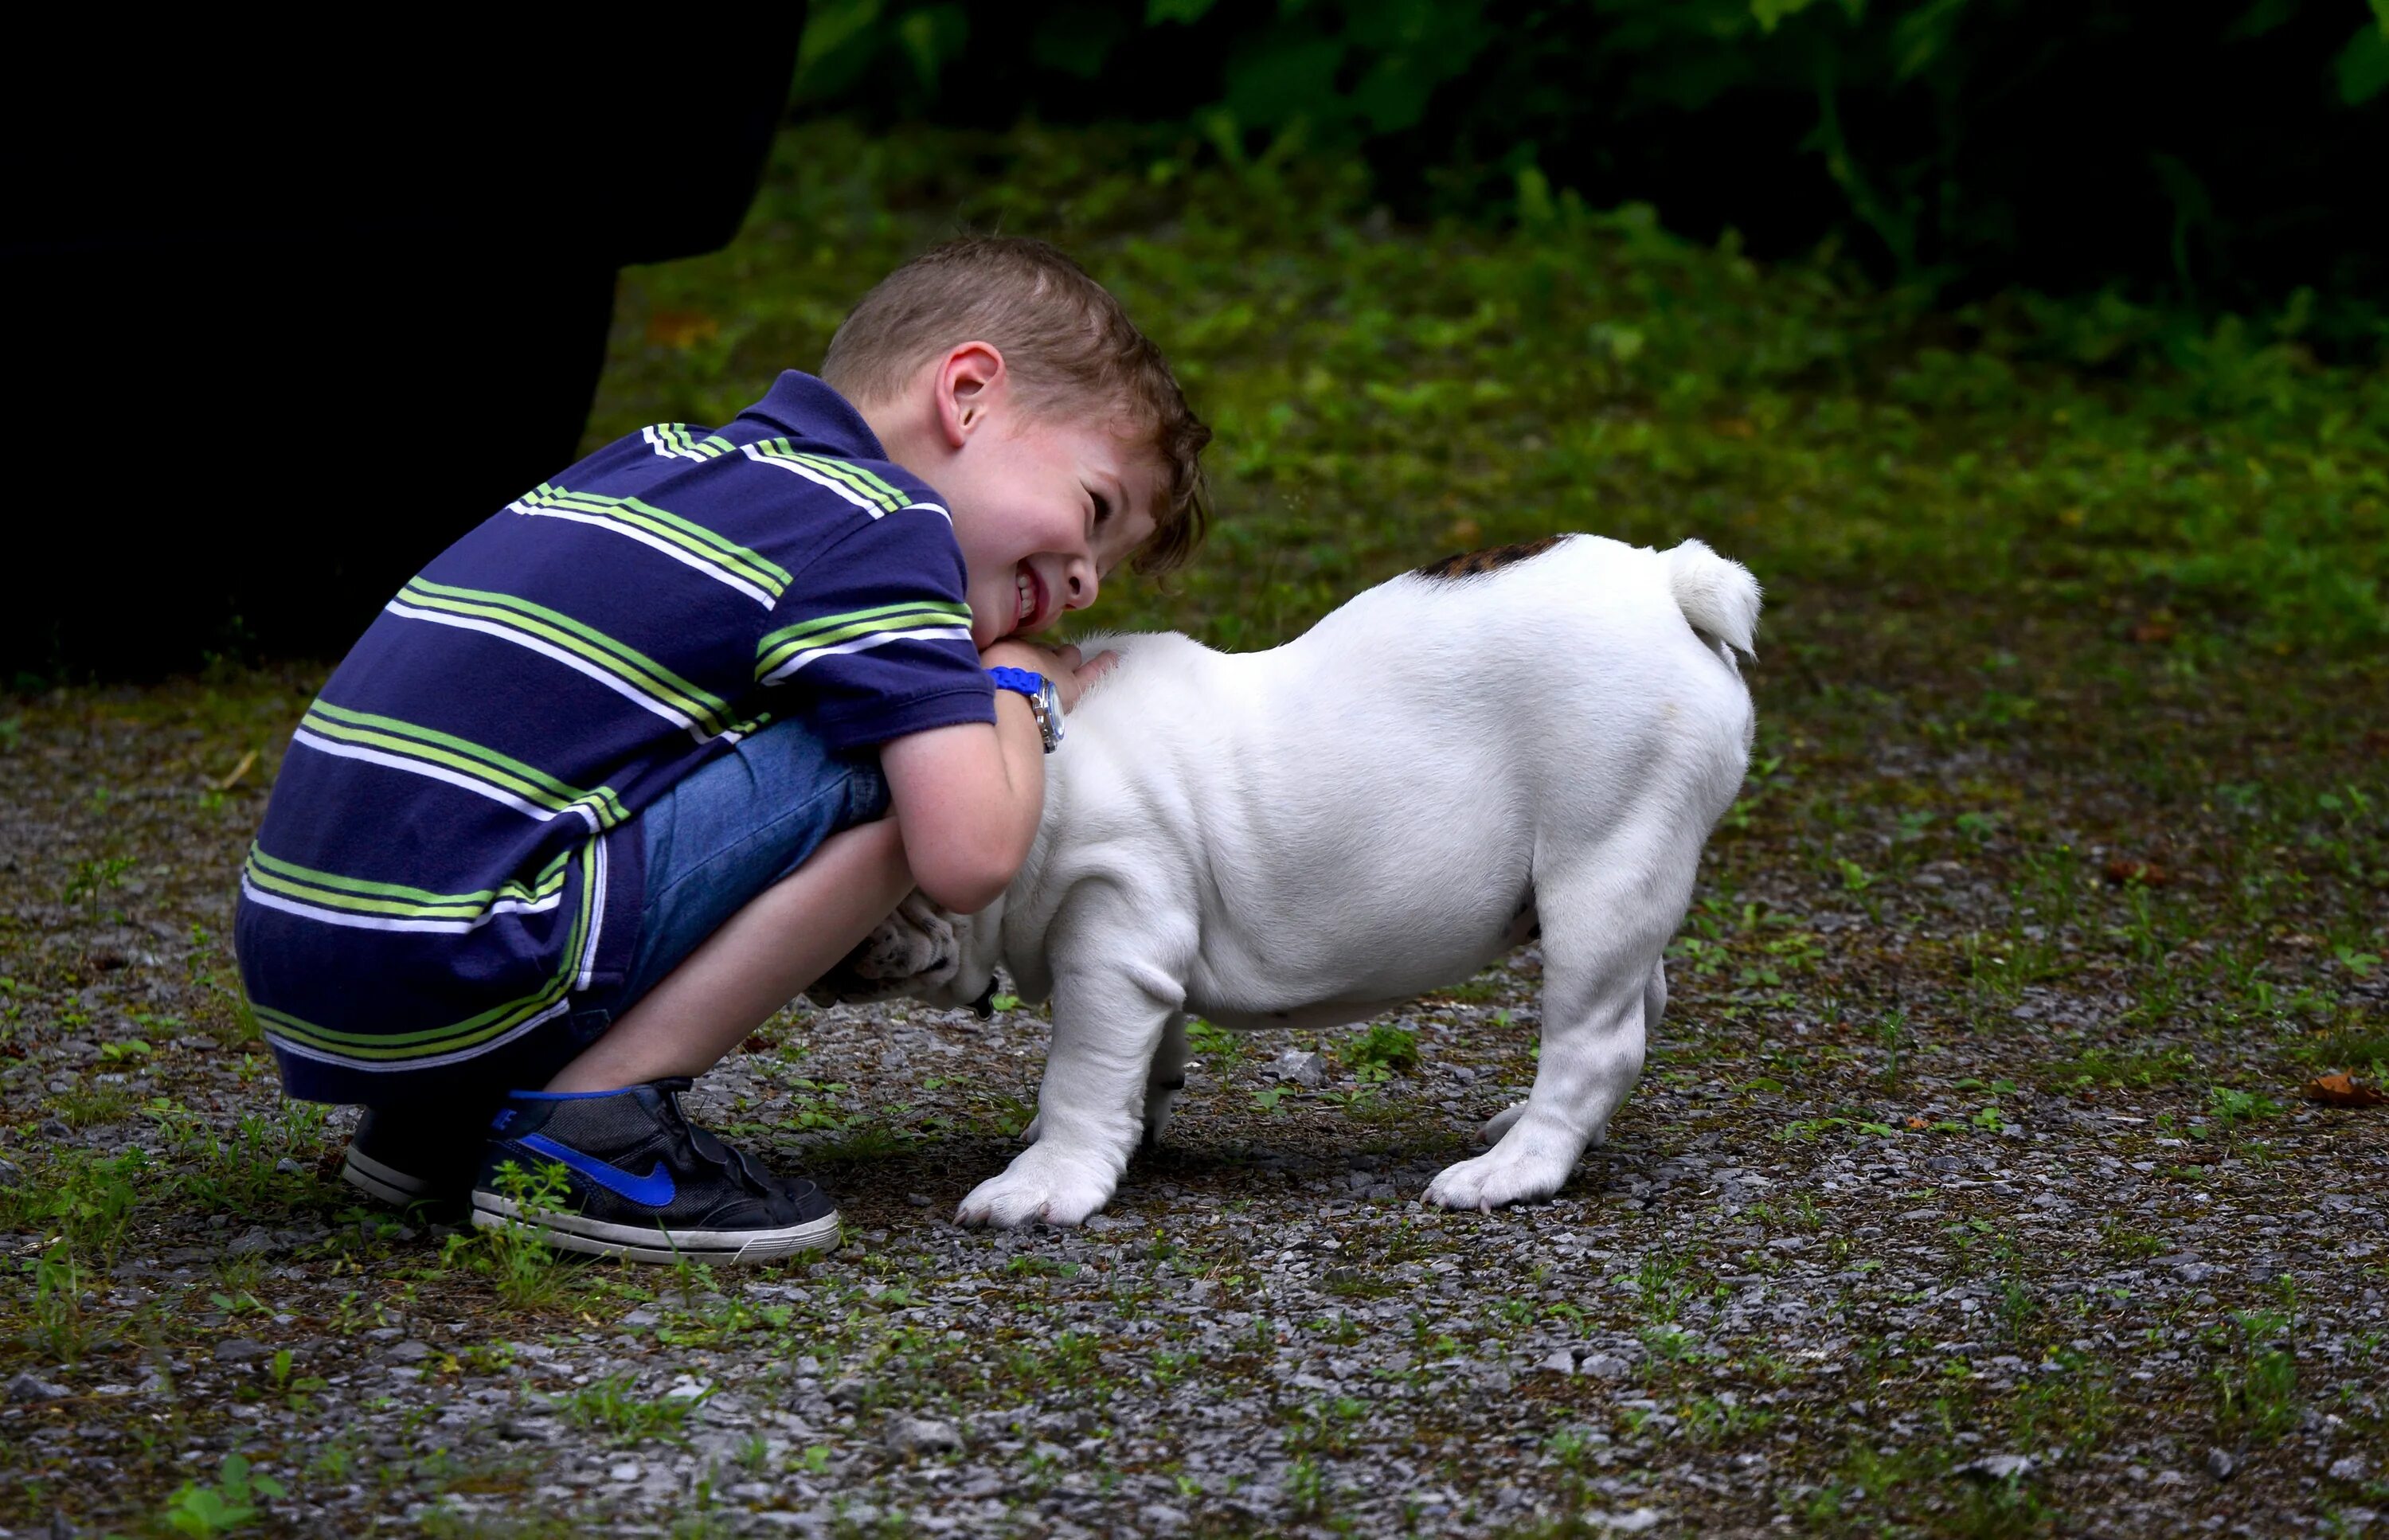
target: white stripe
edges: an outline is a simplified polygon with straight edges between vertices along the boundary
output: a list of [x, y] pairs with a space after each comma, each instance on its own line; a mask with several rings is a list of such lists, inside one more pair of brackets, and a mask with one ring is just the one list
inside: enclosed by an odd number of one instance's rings
[[628, 524], [604, 516], [554, 508], [532, 506], [519, 501], [509, 504], [509, 510], [525, 515], [553, 517], [589, 525], [628, 537], [737, 591], [769, 609], [774, 602], [769, 593], [680, 546]]
[[[504, 804], [543, 822], [557, 816], [555, 810], [530, 804], [502, 789], [446, 767], [322, 737], [303, 729], [294, 732], [293, 742], [336, 757], [357, 759], [438, 780]], [[597, 814], [583, 803], [574, 802], [567, 810], [581, 817], [594, 834], [599, 828]]]
[[811, 662], [823, 657], [858, 652], [889, 643], [910, 639], [970, 641], [970, 631], [965, 627], [941, 627], [874, 633], [836, 645], [805, 651], [765, 676], [760, 683], [767, 685], [780, 682]]
[[571, 1007], [570, 998], [560, 999], [494, 1039], [466, 1049], [425, 1058], [396, 1061], [357, 1059], [301, 1044], [275, 1034], [269, 1026], [265, 1035], [278, 1050], [302, 1058], [374, 1073], [393, 1074], [438, 1067], [477, 1057], [502, 1047]]
[[503, 913], [541, 913], [556, 907], [562, 897], [561, 889], [543, 899], [528, 902], [513, 897], [499, 897], [481, 916], [469, 920], [403, 919], [395, 917], [364, 915], [313, 905], [262, 889], [245, 873], [241, 885], [244, 895], [255, 903], [327, 923], [367, 930], [441, 934], [467, 934]]
[[937, 514], [945, 518], [952, 525], [952, 514], [943, 506], [929, 503], [913, 503], [896, 511], [926, 510]]
[[594, 841], [593, 871], [589, 879], [588, 910], [591, 918], [575, 989], [586, 990], [590, 986], [603, 923], [606, 899], [607, 869], [606, 841], [600, 837]]
[[697, 462], [702, 462], [709, 457], [692, 449], [680, 449], [670, 447], [663, 441], [653, 426], [642, 428], [642, 437], [658, 457], [677, 457]]
[[798, 475], [829, 490], [865, 512], [875, 521], [887, 512], [877, 502], [867, 497], [842, 481], [816, 471], [799, 462], [759, 453], [756, 446], [742, 446], [742, 452], [758, 464], [773, 465]]
[[393, 599], [384, 608], [397, 616], [477, 631], [536, 651], [593, 680], [646, 709], [690, 731], [700, 745], [727, 734], [710, 734], [690, 718], [588, 659], [523, 632], [475, 617], [416, 608]]

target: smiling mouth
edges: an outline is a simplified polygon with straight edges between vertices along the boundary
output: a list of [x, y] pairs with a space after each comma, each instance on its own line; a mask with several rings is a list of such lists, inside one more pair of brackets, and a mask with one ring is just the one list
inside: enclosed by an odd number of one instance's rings
[[1016, 577], [1017, 607], [1013, 629], [1016, 632], [1028, 630], [1042, 609], [1042, 584], [1032, 570], [1025, 566], [1018, 569]]

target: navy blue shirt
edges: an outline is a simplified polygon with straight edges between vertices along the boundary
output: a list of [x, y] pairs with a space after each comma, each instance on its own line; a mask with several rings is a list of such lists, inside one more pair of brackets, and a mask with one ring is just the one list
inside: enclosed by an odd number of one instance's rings
[[629, 822], [683, 777], [773, 718], [800, 716], [834, 746], [853, 750], [936, 727], [994, 719], [991, 688], [970, 640], [965, 563], [936, 492], [890, 462], [859, 412], [816, 377], [789, 371], [761, 401], [719, 430], [664, 423], [615, 442], [530, 491], [447, 549], [393, 598], [335, 671], [296, 732], [243, 872], [235, 938], [247, 997], [294, 1097], [373, 1102], [393, 1084], [501, 1050], [571, 1010], [574, 997], [620, 983], [640, 933], [642, 842]]

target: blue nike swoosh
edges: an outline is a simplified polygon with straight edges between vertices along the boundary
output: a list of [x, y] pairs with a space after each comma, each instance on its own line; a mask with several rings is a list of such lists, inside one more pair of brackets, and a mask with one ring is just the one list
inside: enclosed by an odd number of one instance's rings
[[658, 1158], [650, 1173], [643, 1178], [535, 1133], [521, 1136], [517, 1142], [556, 1161], [605, 1189], [632, 1202], [659, 1208], [671, 1203], [677, 1190], [668, 1166]]

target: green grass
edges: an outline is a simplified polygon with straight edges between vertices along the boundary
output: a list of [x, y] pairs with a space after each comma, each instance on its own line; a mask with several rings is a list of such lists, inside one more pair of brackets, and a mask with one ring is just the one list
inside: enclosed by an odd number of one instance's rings
[[[844, 311], [887, 269], [960, 225], [1048, 236], [1079, 255], [1172, 357], [1197, 409], [1216, 425], [1220, 522], [1208, 556], [1174, 586], [1107, 596], [1092, 624], [1177, 627], [1232, 648], [1282, 641], [1365, 583], [1448, 551], [1576, 528], [1655, 544], [1696, 534], [1752, 565], [1782, 606], [1822, 603], [1818, 585], [1865, 591], [1893, 622], [1963, 598], [2018, 614], [2079, 616], [2195, 660], [2249, 646], [2354, 653], [2389, 637], [2389, 375], [2319, 367], [2295, 344], [2232, 321], [2114, 355], [2097, 371], [2063, 364], [2103, 323], [2099, 309], [2003, 300], [1952, 316], [1923, 316], [1818, 269], [1773, 267], [1670, 237], [1642, 210], [1559, 210], [1522, 227], [1393, 230], [1371, 223], [1358, 171], [1321, 164], [1220, 167], [1172, 142], [1032, 128], [993, 137], [914, 132], [875, 139], [830, 121], [788, 131], [742, 236], [722, 254], [629, 274], [590, 443], [663, 419], [719, 423], [759, 396], [778, 369], [814, 367]], [[1948, 727], [1968, 737], [2011, 732], [2038, 693], [2000, 679]]]

